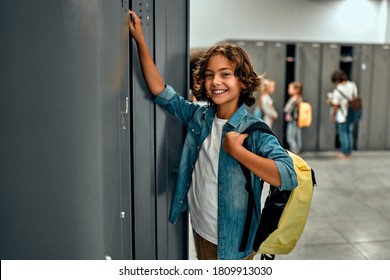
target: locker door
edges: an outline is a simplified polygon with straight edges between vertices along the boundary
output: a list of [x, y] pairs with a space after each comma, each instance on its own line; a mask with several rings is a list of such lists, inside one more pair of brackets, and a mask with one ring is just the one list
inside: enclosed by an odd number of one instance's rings
[[126, 80], [126, 64], [121, 56], [120, 28], [129, 28], [120, 24], [118, 18], [124, 18], [126, 12], [122, 9], [121, 1], [61, 1], [36, 0], [33, 5], [21, 5], [17, 1], [5, 0], [0, 2], [0, 93], [0, 125], [1, 129], [0, 146], [0, 255], [1, 259], [97, 259], [122, 257], [120, 206], [120, 166], [120, 113], [121, 95], [128, 91]]
[[279, 115], [278, 119], [274, 121], [273, 125], [273, 129], [276, 135], [281, 142], [283, 139], [283, 130], [284, 116], [283, 112], [285, 91], [285, 83], [286, 61], [286, 43], [276, 42], [267, 42], [266, 47], [266, 54], [265, 59], [266, 61], [264, 70], [269, 78], [274, 80], [276, 85], [274, 94], [272, 96], [274, 103], [274, 105]]
[[[387, 110], [387, 134], [386, 132], [387, 138], [386, 149], [390, 149], [390, 110]], [[390, 102], [390, 82], [388, 79], [387, 81], [387, 86], [385, 87], [387, 90], [387, 100], [386, 104], [389, 104]], [[384, 51], [387, 50], [387, 58], [389, 61], [390, 49], [390, 45], [388, 44], [382, 46]], [[389, 77], [390, 75], [390, 63], [388, 63], [387, 73], [387, 77]]]
[[372, 77], [371, 97], [369, 115], [369, 127], [368, 146], [369, 150], [378, 150], [386, 148], [388, 135], [388, 123], [389, 85], [389, 78], [390, 74], [389, 70], [390, 58], [390, 49], [382, 45], [374, 45], [374, 55]]
[[[134, 41], [133, 46], [132, 55], [133, 59], [132, 70], [132, 114], [132, 137], [133, 143], [132, 147], [133, 153], [133, 188], [132, 190], [133, 200], [134, 254], [134, 259], [156, 259], [156, 240], [155, 236], [156, 228], [156, 213], [155, 202], [156, 198], [155, 185], [155, 151], [154, 130], [155, 126], [154, 107], [151, 95], [148, 90], [143, 78], [137, 55], [137, 51]], [[132, 9], [137, 12], [142, 21], [142, 26], [145, 38], [151, 53], [154, 54], [154, 42], [153, 38], [154, 26], [154, 17], [153, 13], [154, 5], [154, 1], [132, 1]]]
[[356, 50], [356, 65], [354, 65], [352, 78], [356, 83], [358, 88], [358, 92], [361, 96], [363, 100], [364, 114], [361, 120], [358, 125], [358, 131], [357, 150], [368, 150], [369, 132], [369, 123], [371, 94], [373, 65], [374, 47], [373, 45], [362, 45], [355, 48]]
[[[186, 215], [175, 225], [169, 224], [168, 219], [171, 197], [174, 186], [183, 139], [184, 128], [166, 112], [154, 104], [143, 78], [135, 45], [133, 44], [132, 53], [133, 61], [132, 65], [131, 128], [132, 133], [133, 169], [132, 195], [133, 205], [133, 245], [134, 259], [186, 259], [188, 255], [187, 222]], [[132, 9], [137, 12], [141, 19], [146, 42], [160, 72], [167, 84], [173, 85], [176, 90], [184, 96], [188, 95], [188, 69], [187, 15], [188, 1], [167, 1], [139, 0], [132, 2]]]
[[[267, 53], [266, 50], [266, 46], [264, 42], [242, 41], [233, 41], [232, 43], [239, 45], [248, 55], [251, 60], [253, 64], [254, 69], [258, 75], [263, 74], [266, 72], [266, 57]], [[255, 105], [252, 106], [247, 108], [248, 112], [254, 113]], [[255, 93], [256, 101], [258, 97], [258, 92]]]
[[[101, 0], [98, 4], [98, 24], [103, 27], [98, 29], [98, 72], [98, 90], [101, 96], [101, 120], [102, 178], [103, 193], [102, 202], [104, 223], [103, 223], [105, 259], [130, 259], [132, 255], [132, 231], [130, 191], [131, 174], [130, 153], [130, 134], [128, 114], [129, 108], [129, 51], [128, 12], [129, 4], [127, 0], [107, 1]], [[111, 177], [115, 173], [115, 183]], [[105, 174], [113, 174], [110, 176]]]
[[[128, 20], [129, 0], [121, 0], [120, 3], [118, 20], [119, 24], [119, 60], [120, 78], [118, 83], [120, 87], [119, 102], [119, 143], [120, 173], [120, 198], [119, 213], [121, 224], [121, 259], [133, 259], [133, 232], [132, 209], [131, 191], [132, 173], [131, 174], [132, 166], [131, 157], [132, 153], [131, 146], [131, 132], [129, 115], [131, 106], [130, 91], [130, 68], [131, 62], [129, 54], [129, 43]], [[111, 44], [112, 40], [105, 40], [107, 45]], [[107, 1], [103, 1], [104, 5], [109, 5]]]
[[322, 46], [321, 81], [320, 79], [321, 87], [319, 99], [319, 114], [318, 133], [319, 149], [320, 151], [327, 150], [335, 150], [335, 142], [336, 128], [335, 124], [331, 121], [330, 114], [330, 108], [328, 104], [326, 104], [326, 94], [334, 89], [334, 85], [331, 81], [331, 75], [335, 70], [339, 68], [340, 54], [340, 46], [336, 44], [323, 44]]
[[318, 115], [321, 96], [320, 78], [321, 74], [320, 70], [321, 68], [321, 45], [315, 43], [311, 44], [307, 43], [297, 43], [296, 70], [295, 80], [299, 81], [303, 83], [303, 99], [311, 104], [313, 112], [313, 117], [311, 126], [307, 128], [302, 129], [303, 151], [315, 151], [318, 147], [318, 138], [319, 122]]
[[262, 42], [244, 41], [236, 41], [235, 43], [242, 47], [243, 50], [247, 53], [251, 60], [253, 64], [255, 70], [257, 74], [261, 74], [265, 72], [266, 54], [266, 43]]
[[[172, 194], [174, 189], [181, 152], [181, 148], [184, 142], [184, 138], [186, 130], [176, 119], [156, 105], [156, 126], [155, 128], [156, 138], [156, 221], [157, 259], [188, 259], [188, 218], [185, 212], [175, 226], [169, 223], [168, 218]], [[189, 90], [189, 73], [188, 69], [189, 61], [188, 24], [189, 5], [187, 0], [159, 0], [155, 1], [156, 15], [156, 31], [155, 35], [156, 39], [156, 63], [167, 83], [172, 85], [179, 94], [186, 98]]]

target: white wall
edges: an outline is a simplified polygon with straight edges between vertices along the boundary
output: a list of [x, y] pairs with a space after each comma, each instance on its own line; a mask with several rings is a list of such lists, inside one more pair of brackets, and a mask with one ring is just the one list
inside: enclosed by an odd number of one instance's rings
[[381, 44], [390, 42], [390, 7], [389, 0], [190, 0], [190, 44], [191, 48], [207, 47], [216, 42], [229, 39], [240, 40], [255, 40], [324, 42], [345, 43], [364, 43]]
[[390, 4], [388, 0], [387, 5], [387, 13], [386, 24], [386, 28], [385, 41], [386, 43], [390, 43]]

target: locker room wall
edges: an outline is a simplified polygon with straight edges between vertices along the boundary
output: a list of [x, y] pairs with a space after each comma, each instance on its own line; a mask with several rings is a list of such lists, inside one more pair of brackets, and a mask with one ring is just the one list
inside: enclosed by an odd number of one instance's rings
[[[245, 0], [241, 1], [233, 0], [191, 0], [191, 48], [200, 48], [210, 46], [215, 42], [228, 39], [247, 40], [282, 41], [299, 42], [320, 42], [325, 43], [329, 42], [355, 44], [377, 44], [390, 43], [390, 6], [388, 0], [363, 1], [305, 0]], [[238, 20], [224, 20], [228, 18]], [[224, 22], [223, 27], [219, 23]]]

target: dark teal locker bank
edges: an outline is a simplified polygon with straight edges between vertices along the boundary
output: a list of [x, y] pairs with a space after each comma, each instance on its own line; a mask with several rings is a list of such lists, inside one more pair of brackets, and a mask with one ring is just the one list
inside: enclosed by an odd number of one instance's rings
[[129, 38], [127, 19], [129, 6], [143, 16], [143, 26], [154, 57], [165, 79], [185, 96], [187, 89], [188, 34], [187, 1], [171, 1], [86, 0], [80, 1], [58, 0], [15, 1], [5, 0], [0, 2], [0, 253], [2, 259], [187, 259], [187, 219], [185, 217], [175, 226], [168, 224], [167, 218], [174, 178], [183, 136], [183, 128], [153, 104], [141, 77], [134, 46]]

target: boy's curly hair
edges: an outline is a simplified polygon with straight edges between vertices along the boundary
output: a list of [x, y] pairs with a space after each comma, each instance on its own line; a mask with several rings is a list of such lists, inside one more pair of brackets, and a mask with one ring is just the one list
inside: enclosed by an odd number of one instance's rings
[[241, 90], [240, 96], [238, 102], [239, 107], [244, 103], [248, 106], [252, 106], [256, 101], [253, 94], [261, 84], [263, 78], [255, 73], [252, 63], [249, 57], [243, 49], [236, 45], [228, 43], [224, 43], [222, 44], [218, 44], [205, 51], [203, 55], [199, 59], [193, 74], [193, 93], [197, 99], [208, 100], [212, 105], [212, 100], [207, 95], [205, 87], [205, 71], [210, 57], [220, 54], [224, 56], [236, 65], [234, 75], [247, 87]]
[[190, 82], [190, 89], [193, 90], [194, 81], [193, 76], [193, 74], [196, 68], [196, 66], [199, 62], [200, 58], [201, 58], [205, 51], [205, 50], [200, 49], [190, 50], [190, 61], [189, 59], [190, 65], [190, 73], [191, 77]]

